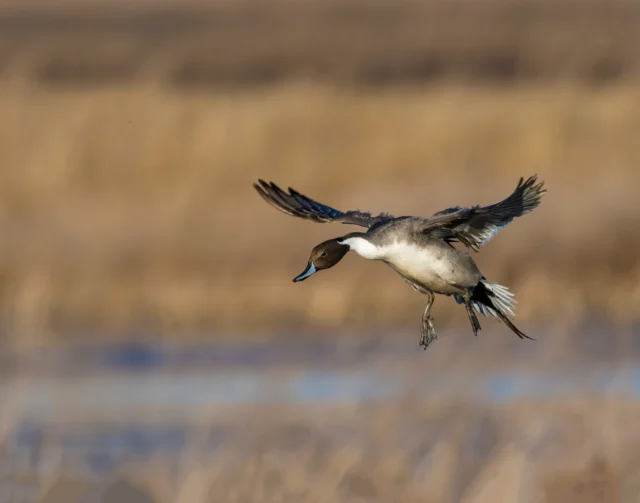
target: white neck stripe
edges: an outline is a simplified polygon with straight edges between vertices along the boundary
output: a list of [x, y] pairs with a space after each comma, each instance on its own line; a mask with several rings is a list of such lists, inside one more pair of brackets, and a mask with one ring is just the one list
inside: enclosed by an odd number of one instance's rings
[[338, 242], [341, 244], [349, 246], [350, 250], [354, 251], [364, 258], [369, 259], [373, 259], [378, 258], [379, 254], [378, 248], [367, 240], [361, 237], [350, 237]]

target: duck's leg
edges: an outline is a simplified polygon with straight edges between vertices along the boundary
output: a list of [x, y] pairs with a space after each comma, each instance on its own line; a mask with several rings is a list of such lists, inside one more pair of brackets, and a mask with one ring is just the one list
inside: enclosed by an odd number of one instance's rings
[[471, 297], [472, 293], [470, 290], [466, 290], [464, 297], [464, 302], [467, 313], [475, 336], [477, 336], [477, 331], [481, 330], [481, 326], [475, 312], [473, 310], [471, 303]]
[[433, 323], [433, 319], [430, 313], [431, 308], [434, 302], [435, 296], [432, 292], [424, 291], [428, 298], [427, 305], [423, 313], [422, 320], [422, 332], [419, 344], [421, 346], [426, 350], [431, 343], [437, 339], [437, 335]]

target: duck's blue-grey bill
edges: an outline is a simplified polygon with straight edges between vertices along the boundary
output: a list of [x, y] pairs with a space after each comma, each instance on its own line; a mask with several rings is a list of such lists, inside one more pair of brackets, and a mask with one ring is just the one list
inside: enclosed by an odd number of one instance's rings
[[293, 282], [297, 282], [302, 281], [307, 278], [309, 277], [316, 272], [316, 269], [313, 263], [313, 262], [310, 261], [307, 266], [305, 270], [299, 275], [293, 279]]

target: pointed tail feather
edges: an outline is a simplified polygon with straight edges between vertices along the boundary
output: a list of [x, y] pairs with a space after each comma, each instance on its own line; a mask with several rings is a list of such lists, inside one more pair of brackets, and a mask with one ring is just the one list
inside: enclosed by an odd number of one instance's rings
[[495, 282], [490, 282], [483, 278], [474, 290], [471, 300], [472, 307], [479, 313], [485, 316], [494, 318], [502, 322], [520, 338], [525, 339], [536, 340], [525, 334], [512, 323], [508, 316], [514, 316], [515, 303], [517, 303], [512, 292], [505, 287]]
[[508, 319], [505, 315], [498, 311], [498, 315], [499, 319], [511, 329], [519, 338], [524, 339], [535, 340], [535, 338], [533, 338], [525, 334], [514, 325], [509, 318]]

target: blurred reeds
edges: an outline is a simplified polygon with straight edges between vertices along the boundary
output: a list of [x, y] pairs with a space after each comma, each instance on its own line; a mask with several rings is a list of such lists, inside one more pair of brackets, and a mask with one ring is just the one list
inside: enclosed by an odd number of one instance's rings
[[[33, 471], [22, 477], [23, 485], [39, 488], [42, 503], [79, 503], [91, 494], [105, 498], [98, 501], [141, 503], [226, 501], [230, 502], [331, 501], [379, 501], [489, 503], [497, 501], [515, 501], [557, 503], [636, 502], [640, 482], [637, 470], [638, 432], [627, 425], [639, 413], [635, 404], [614, 399], [604, 402], [584, 397], [556, 403], [515, 404], [495, 407], [471, 403], [407, 403], [312, 407], [256, 407], [216, 413], [216, 420], [184, 425], [191, 441], [177, 452], [150, 451], [147, 456], [125, 456], [99, 479], [74, 475], [72, 467], [82, 463], [100, 464], [100, 453], [86, 460], [73, 451], [63, 458], [54, 455], [61, 429], [51, 428], [49, 435], [54, 443], [40, 451], [43, 469], [38, 482]], [[218, 439], [217, 448], [205, 452], [202, 444]], [[96, 439], [102, 438], [99, 424], [95, 429]], [[90, 431], [76, 424], [85, 435]]]
[[[637, 83], [640, 17], [635, 3], [385, 2], [349, 2], [222, 3], [213, 8], [109, 8], [102, 4], [67, 8], [5, 8], [0, 19], [4, 44], [0, 82], [0, 310], [5, 332], [21, 340], [52, 340], [48, 335], [156, 333], [182, 337], [215, 331], [264, 333], [310, 327], [380, 330], [417, 325], [424, 300], [384, 267], [348, 257], [337, 267], [297, 286], [289, 280], [303, 268], [311, 246], [351, 228], [298, 222], [267, 207], [250, 186], [260, 176], [338, 207], [427, 215], [449, 206], [493, 203], [509, 194], [520, 177], [538, 173], [550, 189], [538, 210], [504, 229], [476, 258], [486, 275], [516, 291], [522, 327], [598, 319], [621, 323], [636, 322], [640, 297], [639, 224], [640, 94]], [[453, 303], [442, 298], [435, 307], [440, 323], [467, 322]]]
[[48, 84], [111, 84], [154, 75], [179, 88], [237, 87], [280, 83], [296, 77], [369, 86], [387, 86], [402, 82], [429, 82], [454, 78], [474, 85], [484, 82], [505, 84], [523, 80], [542, 81], [560, 79], [579, 80], [594, 86], [640, 75], [640, 61], [637, 50], [640, 45], [640, 8], [636, 2], [625, 0], [602, 1], [548, 0], [509, 1], [501, 0], [380, 0], [276, 1], [240, 0], [220, 2], [156, 0], [136, 3], [74, 0], [63, 3], [1, 0], [0, 11], [0, 66], [8, 72], [31, 68], [26, 74]]
[[[544, 502], [635, 502], [640, 491], [636, 397], [575, 394], [561, 400], [545, 397], [496, 404], [455, 401], [448, 385], [481, 371], [544, 370], [570, 362], [598, 368], [634, 364], [638, 331], [606, 328], [638, 322], [640, 299], [640, 98], [640, 8], [635, 1], [415, 1], [379, 0], [184, 2], [148, 0], [133, 2], [0, 0], [0, 324], [2, 330], [3, 394], [0, 422], [0, 495], [49, 503], [261, 501]], [[503, 332], [490, 338], [445, 338], [433, 347], [427, 375], [424, 357], [383, 351], [377, 361], [339, 347], [351, 371], [358, 362], [373, 371], [415, 372], [416, 387], [435, 375], [444, 381], [435, 394], [373, 404], [261, 405], [189, 409], [170, 402], [161, 386], [150, 392], [189, 417], [186, 425], [142, 407], [139, 414], [114, 409], [103, 419], [76, 404], [56, 372], [78, 383], [95, 362], [55, 364], [52, 352], [37, 353], [31, 363], [46, 377], [36, 387], [6, 353], [35, 344], [149, 336], [154, 342], [281, 334], [366, 335], [415, 330], [415, 344], [424, 301], [386, 267], [349, 256], [335, 268], [297, 286], [291, 283], [315, 244], [353, 228], [299, 221], [268, 208], [250, 186], [260, 176], [339, 208], [426, 215], [450, 206], [494, 203], [509, 194], [520, 177], [535, 173], [546, 181], [549, 192], [537, 211], [509, 225], [475, 257], [487, 277], [511, 287], [519, 302], [517, 325], [542, 339], [526, 346]], [[451, 299], [437, 299], [435, 313], [442, 335], [456, 322], [468, 331], [465, 313]], [[134, 434], [170, 423], [170, 440], [183, 446], [169, 455], [157, 451], [164, 438]], [[116, 369], [119, 386], [152, 375]], [[58, 422], [22, 415], [27, 408], [52, 413]], [[110, 460], [104, 451], [137, 454]]]
[[[348, 227], [312, 224], [285, 216], [266, 206], [250, 186], [259, 177], [275, 180], [336, 207], [426, 215], [451, 205], [494, 203], [509, 194], [520, 176], [538, 173], [551, 190], [538, 210], [506, 227], [476, 258], [490, 279], [503, 282], [516, 291], [523, 320], [576, 321], [588, 314], [622, 322], [635, 320], [640, 293], [638, 209], [640, 109], [636, 85], [623, 85], [596, 91], [575, 86], [529, 87], [503, 90], [451, 87], [354, 93], [300, 84], [276, 89], [227, 94], [181, 96], [143, 86], [78, 93], [61, 93], [38, 89], [2, 90], [0, 98], [0, 195], [2, 308], [9, 323], [67, 333], [84, 329], [123, 330], [145, 326], [173, 331], [288, 326], [305, 323], [391, 324], [417, 320], [422, 299], [385, 268], [349, 257], [336, 267], [299, 286], [289, 280], [303, 268], [310, 249], [321, 240], [348, 232]], [[453, 307], [440, 300], [435, 308]]]
[[[176, 342], [229, 336], [322, 333], [322, 337], [418, 330], [424, 300], [385, 267], [349, 256], [337, 267], [297, 286], [291, 283], [316, 243], [354, 229], [295, 220], [266, 206], [250, 186], [260, 176], [339, 208], [426, 215], [450, 206], [494, 203], [510, 193], [519, 177], [538, 173], [550, 190], [539, 209], [507, 227], [475, 257], [487, 277], [511, 287], [519, 302], [517, 325], [542, 339], [527, 346], [502, 333], [493, 338], [450, 338], [433, 347], [431, 370], [447, 380], [435, 397], [409, 399], [401, 403], [239, 407], [189, 415], [184, 449], [168, 459], [130, 433], [130, 424], [152, 429], [169, 418], [116, 411], [103, 421], [50, 397], [65, 395], [54, 376], [34, 395], [64, 420], [42, 424], [35, 451], [16, 452], [28, 382], [11, 365], [2, 366], [6, 380], [0, 419], [0, 489], [6, 494], [33, 496], [35, 485], [43, 503], [74, 503], [82, 498], [106, 502], [307, 501], [632, 502], [639, 494], [637, 407], [634, 397], [575, 395], [563, 400], [544, 399], [500, 404], [458, 403], [447, 392], [447, 382], [479, 369], [556, 368], [567, 361], [611, 366], [634, 363], [638, 330], [607, 330], [607, 326], [638, 323], [640, 298], [640, 168], [640, 7], [632, 1], [307, 1], [180, 3], [169, 1], [109, 2], [0, 0], [0, 319], [3, 341], [18, 349], [45, 342], [145, 337]], [[437, 324], [444, 335], [455, 322], [467, 329], [466, 315], [450, 298], [435, 302]], [[101, 457], [103, 433], [120, 449], [142, 447], [146, 455], [117, 461]], [[387, 353], [370, 367], [406, 371], [409, 362]], [[221, 442], [211, 457], [201, 449], [211, 439]], [[419, 386], [425, 359], [412, 358]], [[141, 375], [117, 373], [121, 386]], [[89, 446], [85, 458], [74, 458], [82, 445]], [[68, 373], [81, 380], [79, 369], [69, 364]], [[85, 476], [96, 465], [104, 472]]]

